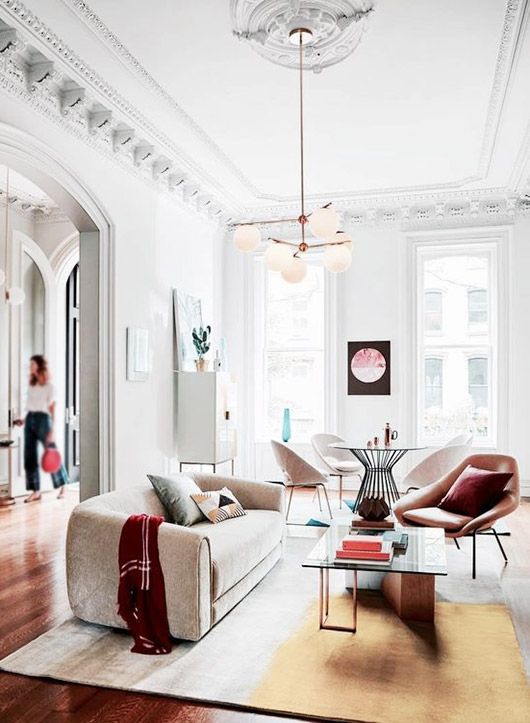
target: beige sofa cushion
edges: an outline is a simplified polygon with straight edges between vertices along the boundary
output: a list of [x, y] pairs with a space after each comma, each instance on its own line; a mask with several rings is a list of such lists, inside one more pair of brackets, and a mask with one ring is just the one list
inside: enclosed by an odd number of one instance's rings
[[437, 507], [428, 507], [424, 508], [412, 509], [404, 512], [403, 516], [407, 522], [411, 522], [425, 526], [442, 528], [453, 531], [459, 530], [473, 518], [470, 517], [445, 511]]
[[217, 525], [207, 522], [199, 523], [190, 528], [208, 537], [210, 546], [213, 572], [212, 589], [212, 601], [216, 600], [233, 587], [255, 567], [281, 542], [283, 533], [283, 518], [281, 512], [270, 510], [247, 510], [246, 516], [226, 520]]

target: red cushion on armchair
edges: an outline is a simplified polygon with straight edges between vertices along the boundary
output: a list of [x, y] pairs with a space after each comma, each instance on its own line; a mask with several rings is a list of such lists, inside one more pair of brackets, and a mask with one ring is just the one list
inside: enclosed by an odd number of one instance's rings
[[468, 516], [475, 518], [495, 505], [513, 473], [484, 470], [468, 465], [455, 481], [437, 507], [445, 511]]

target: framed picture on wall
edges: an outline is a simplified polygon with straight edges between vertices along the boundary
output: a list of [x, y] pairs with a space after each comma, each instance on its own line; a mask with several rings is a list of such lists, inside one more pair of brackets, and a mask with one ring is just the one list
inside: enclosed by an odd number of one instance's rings
[[180, 371], [195, 371], [194, 360], [196, 356], [192, 339], [192, 331], [194, 327], [199, 327], [203, 325], [202, 316], [201, 300], [177, 289], [173, 289], [173, 305], [175, 330], [174, 337], [174, 369]]
[[349, 341], [348, 346], [348, 395], [391, 395], [391, 341]]

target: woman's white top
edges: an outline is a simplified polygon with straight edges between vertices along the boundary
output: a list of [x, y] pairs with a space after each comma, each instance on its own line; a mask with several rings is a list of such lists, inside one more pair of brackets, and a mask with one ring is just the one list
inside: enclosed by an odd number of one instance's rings
[[36, 385], [28, 387], [26, 406], [26, 412], [40, 412], [49, 413], [49, 407], [55, 400], [54, 386], [48, 382], [42, 385], [37, 383]]

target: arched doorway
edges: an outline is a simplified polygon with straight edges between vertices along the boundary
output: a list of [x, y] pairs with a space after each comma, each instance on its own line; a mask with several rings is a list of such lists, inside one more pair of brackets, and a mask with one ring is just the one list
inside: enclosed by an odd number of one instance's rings
[[82, 412], [80, 442], [81, 469], [80, 492], [82, 499], [113, 488], [113, 442], [114, 422], [113, 411], [114, 389], [113, 366], [113, 294], [112, 290], [113, 260], [112, 224], [97, 199], [84, 185], [81, 180], [66, 168], [61, 161], [50, 153], [49, 148], [33, 137], [9, 125], [0, 123], [0, 162], [21, 173], [45, 191], [60, 207], [74, 225], [79, 235], [80, 263], [81, 268], [80, 297], [83, 310], [80, 339], [80, 392]]

